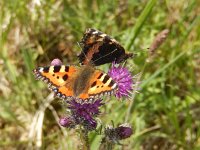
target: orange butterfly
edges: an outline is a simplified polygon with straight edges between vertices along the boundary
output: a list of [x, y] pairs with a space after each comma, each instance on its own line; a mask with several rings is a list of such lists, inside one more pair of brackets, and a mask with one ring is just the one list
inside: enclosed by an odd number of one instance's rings
[[56, 93], [57, 96], [63, 99], [77, 98], [80, 99], [85, 100], [91, 98], [98, 98], [99, 96], [112, 94], [117, 88], [117, 84], [105, 73], [100, 70], [98, 70], [93, 67], [88, 65], [81, 68], [74, 66], [66, 66], [63, 65], [59, 66], [40, 67], [34, 70], [34, 72], [38, 79], [42, 79], [44, 82], [48, 83], [49, 88]]

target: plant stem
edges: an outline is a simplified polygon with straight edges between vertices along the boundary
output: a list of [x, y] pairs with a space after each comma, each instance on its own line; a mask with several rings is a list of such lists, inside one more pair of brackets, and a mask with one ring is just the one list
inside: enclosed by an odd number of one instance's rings
[[80, 134], [80, 138], [83, 146], [82, 149], [85, 150], [90, 150], [89, 140], [88, 135], [88, 131], [84, 130], [81, 130]]
[[103, 140], [102, 138], [101, 146], [100, 144], [99, 150], [112, 150], [114, 147], [114, 143], [108, 141], [104, 138]]

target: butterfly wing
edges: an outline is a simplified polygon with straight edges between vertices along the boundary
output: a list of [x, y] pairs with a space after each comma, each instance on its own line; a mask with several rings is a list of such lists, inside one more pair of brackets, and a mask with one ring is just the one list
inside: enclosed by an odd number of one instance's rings
[[[74, 75], [79, 71], [77, 67], [73, 66], [67, 66], [61, 65], [63, 66], [56, 66], [40, 67], [36, 69], [33, 71], [36, 77], [37, 78], [42, 80], [46, 83], [47, 83], [51, 91], [52, 90], [59, 97], [63, 99], [68, 99], [76, 97], [73, 89], [74, 78], [75, 76]], [[91, 76], [88, 82], [88, 84], [86, 90], [80, 94], [77, 98], [84, 100], [86, 100], [92, 98], [97, 98], [103, 95], [111, 95], [117, 88], [117, 84], [113, 81], [111, 77], [99, 70], [95, 70], [93, 74]]]
[[110, 63], [114, 61], [116, 61], [116, 63], [119, 63], [127, 59], [133, 55], [132, 53], [125, 53], [125, 49], [114, 39], [103, 33], [97, 30], [93, 29], [87, 29], [80, 43], [80, 44], [82, 48], [82, 52], [78, 56], [80, 63], [84, 64], [85, 65], [89, 63], [91, 63], [95, 65], [96, 66], [101, 65], [106, 63]]
[[34, 70], [33, 71], [36, 77], [37, 78], [42, 80], [46, 83], [47, 83], [50, 89], [51, 90], [55, 92], [57, 96], [58, 96], [64, 99], [73, 96], [73, 92], [70, 83], [73, 79], [73, 75], [78, 71], [78, 68], [73, 66], [66, 66], [62, 65], [60, 66], [56, 66], [40, 67]]
[[85, 92], [87, 93], [83, 93], [78, 97], [81, 99], [94, 98], [98, 98], [104, 95], [110, 95], [117, 89], [117, 85], [113, 80], [111, 77], [99, 70], [95, 70], [95, 71], [91, 78], [89, 82], [89, 86], [88, 91]]

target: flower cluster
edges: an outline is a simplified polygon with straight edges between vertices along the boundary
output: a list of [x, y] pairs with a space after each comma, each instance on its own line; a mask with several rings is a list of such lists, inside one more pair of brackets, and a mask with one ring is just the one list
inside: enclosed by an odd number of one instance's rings
[[[82, 127], [81, 128], [87, 132], [93, 130], [95, 130], [97, 126], [97, 122], [95, 118], [100, 114], [100, 107], [104, 105], [104, 104], [101, 99], [94, 99], [90, 101], [84, 102], [79, 101], [75, 98], [73, 98], [73, 99], [69, 101], [69, 100], [66, 101], [69, 112], [68, 116], [61, 118], [60, 119], [59, 124], [64, 127], [69, 128], [74, 128], [78, 125]], [[109, 71], [108, 70], [108, 75], [114, 80], [118, 87], [115, 93], [115, 97], [120, 98], [125, 97], [129, 97], [131, 92], [132, 92], [134, 82], [131, 74], [128, 70], [128, 69], [117, 64], [113, 63]], [[111, 126], [107, 126], [104, 130], [104, 138], [102, 139], [102, 143], [103, 145], [107, 143], [107, 142], [112, 143], [118, 143], [119, 141], [120, 140], [125, 139], [131, 136], [133, 132], [131, 127], [127, 124], [123, 124], [115, 128]], [[51, 65], [58, 66], [58, 65], [62, 65], [62, 62], [58, 59], [54, 59], [51, 63]]]
[[[70, 110], [71, 115], [60, 119], [60, 125], [62, 126], [71, 128], [76, 126], [78, 124], [82, 125], [90, 129], [95, 129], [97, 125], [97, 123], [95, 119], [93, 118], [95, 117], [100, 113], [99, 108], [103, 105], [102, 100], [94, 100], [93, 102], [87, 103], [80, 103], [75, 99], [74, 99], [70, 101], [67, 101], [68, 105], [68, 109]], [[115, 81], [118, 87], [117, 91], [116, 91], [115, 95], [117, 98], [128, 97], [133, 89], [133, 81], [131, 73], [129, 72], [127, 68], [121, 66], [114, 63], [113, 63], [109, 71], [108, 70], [108, 75]], [[62, 65], [62, 63], [60, 59], [54, 59], [51, 63], [51, 65], [58, 66], [58, 65]]]
[[70, 110], [71, 116], [69, 117], [62, 118], [60, 121], [60, 125], [64, 126], [65, 127], [73, 127], [78, 124], [83, 126], [89, 130], [95, 129], [97, 125], [97, 123], [95, 119], [93, 118], [95, 117], [100, 113], [99, 108], [104, 104], [101, 99], [100, 99], [90, 103], [80, 103], [75, 100], [68, 101], [68, 109]]

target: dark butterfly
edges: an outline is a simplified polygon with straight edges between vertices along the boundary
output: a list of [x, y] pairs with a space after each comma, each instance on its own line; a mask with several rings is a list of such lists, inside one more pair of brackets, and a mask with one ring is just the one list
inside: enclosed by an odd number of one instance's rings
[[119, 63], [133, 56], [133, 54], [131, 53], [125, 53], [125, 50], [117, 41], [106, 34], [103, 33], [97, 30], [89, 28], [89, 29], [86, 30], [81, 41], [80, 40], [80, 45], [82, 49], [82, 52], [78, 55], [79, 61], [79, 62], [84, 65], [90, 64], [89, 63], [94, 65], [97, 66], [107, 63], [111, 63], [111, 62], [115, 61], [115, 63]]

